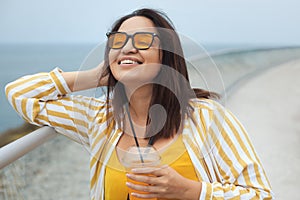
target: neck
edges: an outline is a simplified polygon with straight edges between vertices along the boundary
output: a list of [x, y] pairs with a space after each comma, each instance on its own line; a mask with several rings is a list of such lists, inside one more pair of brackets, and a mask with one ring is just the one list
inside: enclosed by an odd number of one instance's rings
[[145, 125], [148, 115], [148, 111], [150, 103], [152, 96], [152, 85], [148, 84], [136, 89], [137, 88], [126, 88], [126, 94], [130, 104], [130, 110], [132, 117], [136, 122], [140, 124], [141, 123]]

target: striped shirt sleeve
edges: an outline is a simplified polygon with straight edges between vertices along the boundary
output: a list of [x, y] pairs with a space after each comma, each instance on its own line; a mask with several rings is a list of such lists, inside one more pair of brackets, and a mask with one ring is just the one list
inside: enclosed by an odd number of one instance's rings
[[216, 178], [210, 182], [202, 182], [202, 191], [199, 199], [272, 199], [273, 195], [271, 188], [261, 163], [251, 142], [247, 133], [244, 128], [235, 116], [229, 111], [216, 102], [212, 101], [213, 109], [208, 109], [209, 120], [205, 122], [205, 128], [208, 133], [208, 142], [211, 149], [210, 158], [213, 167], [210, 171], [216, 172]]
[[22, 118], [30, 123], [40, 126], [47, 125], [55, 128], [55, 130], [80, 143], [84, 144], [85, 146], [89, 146], [89, 137], [88, 133], [90, 121], [93, 117], [96, 109], [93, 107], [97, 107], [96, 103], [89, 98], [81, 96], [77, 96], [67, 95], [71, 92], [61, 74], [61, 70], [57, 68], [49, 73], [40, 73], [32, 75], [28, 75], [6, 85], [5, 90], [8, 100], [13, 107]]

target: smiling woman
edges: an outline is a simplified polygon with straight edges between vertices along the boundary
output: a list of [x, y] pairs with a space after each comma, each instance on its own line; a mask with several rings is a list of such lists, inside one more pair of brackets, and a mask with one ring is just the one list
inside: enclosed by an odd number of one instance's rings
[[[183, 54], [179, 38], [167, 16], [159, 11], [148, 9], [140, 9], [119, 19], [113, 26], [109, 33], [103, 62], [93, 69], [79, 72], [63, 72], [57, 68], [49, 73], [41, 73], [23, 77], [7, 85], [6, 90], [7, 98], [18, 113], [26, 120], [34, 124], [52, 126], [59, 132], [84, 145], [90, 151], [90, 179], [91, 199], [159, 199], [234, 199], [272, 199], [271, 189], [263, 169], [245, 130], [233, 114], [212, 99], [217, 94], [201, 89], [192, 89], [189, 82], [186, 63]], [[159, 166], [132, 169], [129, 174], [122, 165], [120, 152], [126, 152], [131, 146], [136, 146], [138, 150], [148, 146], [158, 151], [162, 161]], [[98, 87], [99, 86], [107, 87], [106, 99], [70, 94], [76, 91]], [[139, 157], [142, 163], [148, 161], [143, 157]]]

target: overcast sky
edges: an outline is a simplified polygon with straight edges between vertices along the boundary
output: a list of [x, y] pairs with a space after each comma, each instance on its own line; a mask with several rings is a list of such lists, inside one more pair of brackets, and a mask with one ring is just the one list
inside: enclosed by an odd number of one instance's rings
[[117, 18], [134, 10], [137, 8], [148, 7], [160, 9], [167, 13], [174, 23], [178, 32], [187, 36], [198, 42], [204, 43], [239, 44], [259, 44], [292, 45], [300, 45], [300, 1], [294, 0], [208, 0], [204, 1], [198, 0], [148, 0], [146, 1], [140, 0], [105, 1], [97, 0], [28, 0], [24, 1], [16, 0], [0, 0], [0, 43], [97, 43], [105, 41], [105, 33], [109, 30], [110, 26]]

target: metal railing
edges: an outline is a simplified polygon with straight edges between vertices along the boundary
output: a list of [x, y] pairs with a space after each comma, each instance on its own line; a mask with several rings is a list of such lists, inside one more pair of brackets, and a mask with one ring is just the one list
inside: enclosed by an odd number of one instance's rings
[[42, 144], [47, 141], [51, 139], [57, 135], [56, 131], [53, 128], [49, 127], [43, 127], [39, 129], [32, 132], [31, 133], [24, 136], [0, 148], [0, 170], [29, 152]]

